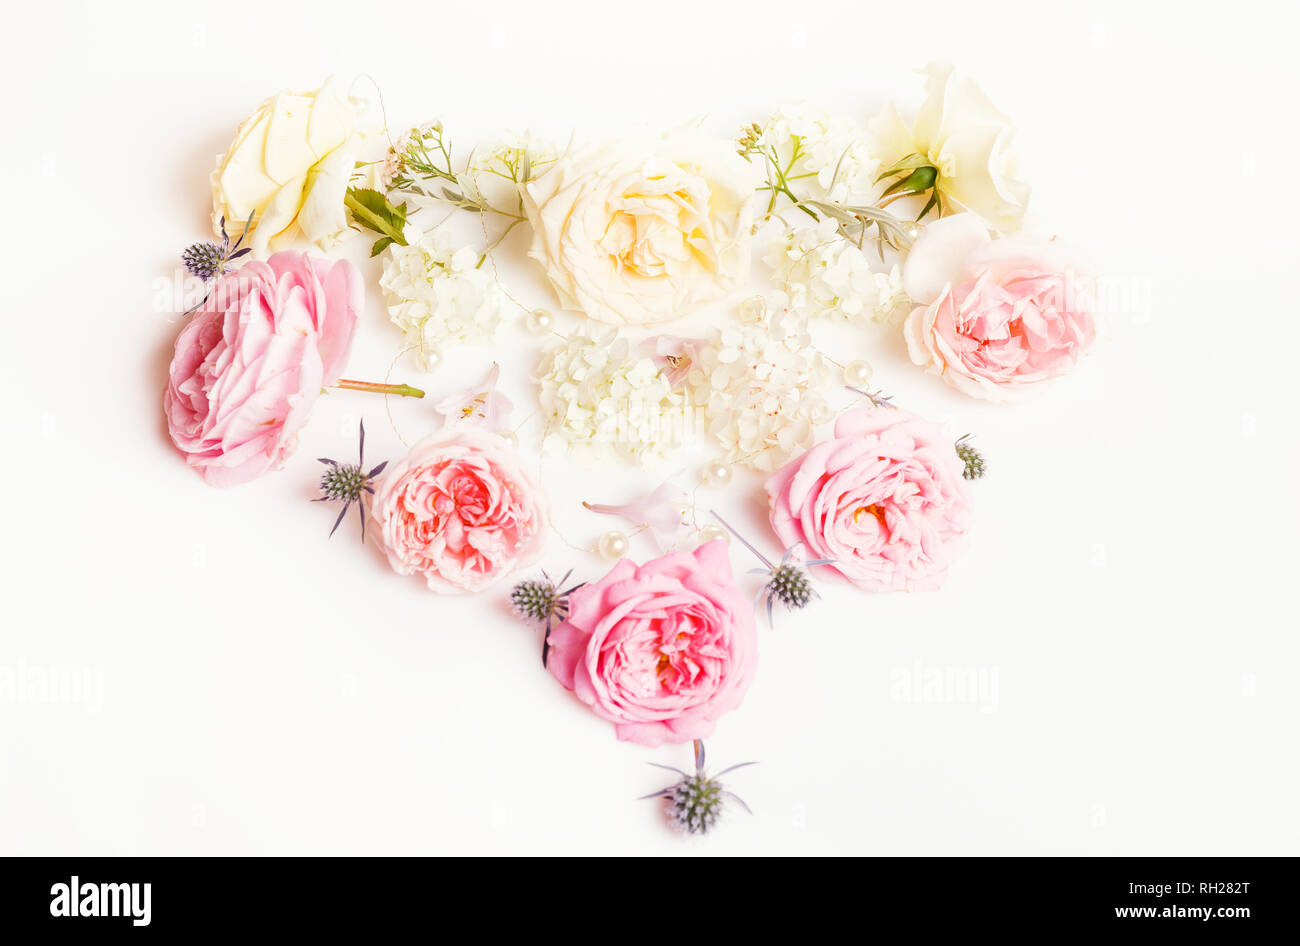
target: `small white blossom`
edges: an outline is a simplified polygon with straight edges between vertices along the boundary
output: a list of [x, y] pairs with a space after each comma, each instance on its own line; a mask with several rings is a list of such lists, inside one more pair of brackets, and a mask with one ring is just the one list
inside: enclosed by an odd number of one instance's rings
[[434, 230], [407, 246], [390, 245], [386, 251], [380, 286], [385, 291], [389, 316], [405, 333], [406, 341], [426, 371], [436, 364], [439, 350], [452, 344], [492, 342], [500, 323], [505, 302], [504, 294], [488, 270], [477, 266], [481, 256], [472, 246], [453, 250], [446, 232]]
[[352, 174], [352, 183], [355, 187], [387, 192], [394, 181], [403, 171], [408, 149], [418, 136], [425, 133], [432, 128], [432, 123], [410, 129], [394, 141], [391, 137], [387, 138], [389, 145], [379, 158], [359, 164]]
[[881, 188], [875, 183], [881, 169], [879, 162], [873, 155], [867, 130], [852, 119], [809, 104], [790, 104], [782, 107], [760, 126], [758, 144], [770, 154], [774, 151], [782, 169], [789, 167], [785, 177], [797, 194], [844, 203], [870, 202]]
[[663, 458], [682, 443], [693, 428], [693, 409], [688, 393], [676, 392], [651, 357], [639, 354], [613, 328], [590, 335], [578, 331], [550, 349], [542, 358], [537, 377], [540, 388], [539, 400], [545, 426], [543, 449], [549, 453], [568, 451], [588, 461], [618, 455], [644, 463]]
[[725, 452], [725, 460], [765, 472], [773, 471], [797, 453], [812, 447], [815, 427], [830, 420], [834, 413], [824, 396], [834, 377], [823, 356], [812, 346], [804, 318], [796, 312], [771, 305], [762, 319], [725, 327], [697, 349], [689, 380], [698, 402], [703, 404], [708, 430]]
[[447, 396], [434, 405], [435, 412], [443, 416], [445, 425], [473, 425], [496, 431], [508, 426], [510, 414], [513, 406], [509, 398], [496, 388], [501, 372], [500, 363], [494, 363], [483, 381]]
[[474, 150], [464, 171], [456, 176], [465, 198], [473, 203], [484, 204], [504, 213], [522, 213], [520, 185], [547, 169], [557, 160], [558, 155], [553, 145], [531, 132], [510, 134]]
[[900, 268], [896, 263], [887, 273], [876, 270], [866, 252], [838, 234], [834, 221], [824, 220], [817, 225], [784, 231], [774, 240], [764, 261], [771, 269], [774, 283], [789, 297], [792, 307], [810, 317], [831, 316], [847, 319], [887, 319], [904, 308], [908, 300], [903, 289]]

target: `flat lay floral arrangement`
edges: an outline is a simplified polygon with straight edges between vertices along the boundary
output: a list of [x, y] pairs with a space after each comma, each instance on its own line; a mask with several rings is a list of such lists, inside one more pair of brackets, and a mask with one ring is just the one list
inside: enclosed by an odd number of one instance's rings
[[[214, 237], [184, 249], [182, 263], [204, 288], [178, 336], [163, 400], [173, 444], [208, 485], [235, 486], [274, 472], [317, 481], [334, 531], [346, 525], [380, 551], [396, 574], [421, 578], [431, 593], [505, 597], [536, 633], [542, 668], [625, 740], [649, 747], [693, 742], [693, 765], [660, 792], [671, 822], [689, 833], [707, 833], [728, 806], [745, 806], [705, 764], [704, 740], [743, 702], [777, 612], [816, 607], [820, 582], [841, 582], [863, 594], [940, 589], [970, 527], [985, 463], [977, 440], [911, 412], [871, 385], [873, 366], [859, 357], [832, 358], [812, 344], [813, 323], [834, 318], [870, 334], [900, 333], [913, 366], [968, 397], [1013, 404], [1076, 367], [1096, 336], [1091, 278], [1059, 239], [1022, 232], [1031, 187], [1017, 175], [1011, 123], [972, 80], [939, 63], [924, 68], [919, 107], [856, 118], [808, 105], [787, 105], [725, 137], [687, 126], [648, 140], [552, 142], [530, 131], [467, 146], [439, 122], [391, 128], [372, 83], [331, 78], [313, 92], [283, 91], [260, 104], [242, 124], [210, 177]], [[622, 505], [581, 504], [619, 524], [571, 561], [539, 561], [549, 532], [583, 510], [552, 506], [535, 471], [541, 455], [613, 470], [679, 461], [688, 438], [711, 456], [686, 485], [672, 480]], [[294, 456], [318, 396], [333, 388], [376, 399], [429, 398], [428, 428], [404, 456], [366, 457], [365, 426], [330, 459]], [[515, 424], [496, 364], [471, 388], [425, 395], [456, 348], [504, 344], [535, 351], [533, 423]], [[515, 230], [531, 234], [529, 255], [554, 291], [549, 305], [523, 306], [493, 264]], [[770, 535], [742, 535], [708, 503], [742, 476], [763, 484]], [[350, 350], [363, 330], [388, 333], [400, 380], [347, 377]], [[344, 236], [364, 232], [389, 319], [365, 317], [362, 270], [339, 252]], [[703, 307], [720, 313], [702, 334], [674, 335], [672, 323]], [[445, 223], [460, 214], [479, 220], [482, 240], [458, 246]], [[630, 558], [630, 536], [646, 532], [662, 554], [641, 563]], [[749, 288], [756, 261], [767, 289]]]

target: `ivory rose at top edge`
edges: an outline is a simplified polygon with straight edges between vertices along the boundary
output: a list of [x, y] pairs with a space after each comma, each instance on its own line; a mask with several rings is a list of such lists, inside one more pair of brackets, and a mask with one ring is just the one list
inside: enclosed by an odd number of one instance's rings
[[259, 258], [302, 237], [326, 250], [336, 243], [348, 224], [344, 202], [347, 187], [367, 136], [377, 132], [380, 124], [366, 100], [350, 96], [347, 81], [331, 76], [317, 91], [283, 91], [261, 103], [239, 127], [230, 148], [220, 158], [211, 176], [214, 232], [219, 232], [222, 217], [229, 233], [240, 234], [252, 213], [254, 217], [250, 241], [254, 255]]
[[894, 104], [890, 104], [869, 123], [872, 150], [886, 169], [910, 155], [921, 154], [936, 170], [935, 186], [946, 214], [971, 211], [1001, 233], [1014, 233], [1020, 229], [1032, 188], [1018, 177], [1018, 164], [1012, 146], [1016, 131], [1009, 117], [997, 109], [973, 79], [959, 75], [950, 62], [932, 62], [919, 72], [926, 76], [926, 97], [909, 127]]
[[680, 317], [701, 304], [718, 299], [744, 282], [748, 275], [755, 192], [762, 181], [761, 173], [735, 151], [733, 143], [689, 131], [678, 131], [638, 148], [612, 144], [564, 157], [523, 189], [523, 204], [535, 235], [530, 255], [542, 264], [563, 305], [601, 322], [618, 325], [661, 322]]

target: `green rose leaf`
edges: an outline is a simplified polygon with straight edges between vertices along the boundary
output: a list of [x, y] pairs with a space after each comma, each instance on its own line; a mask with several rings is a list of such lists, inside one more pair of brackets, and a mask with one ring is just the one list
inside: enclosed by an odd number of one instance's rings
[[396, 206], [383, 194], [373, 189], [361, 188], [349, 188], [345, 197], [345, 204], [356, 224], [379, 234], [390, 242], [403, 246], [407, 245], [404, 233], [407, 212], [405, 203]]

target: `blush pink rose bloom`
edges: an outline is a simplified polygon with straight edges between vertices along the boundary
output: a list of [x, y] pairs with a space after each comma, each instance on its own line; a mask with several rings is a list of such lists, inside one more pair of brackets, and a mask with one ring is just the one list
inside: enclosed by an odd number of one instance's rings
[[1096, 332], [1088, 282], [1076, 271], [1064, 251], [1055, 244], [1023, 238], [991, 239], [985, 225], [972, 214], [957, 214], [928, 225], [913, 247], [903, 268], [903, 288], [918, 305], [910, 314], [903, 332], [912, 361], [942, 376], [947, 383], [970, 396], [1004, 402], [1035, 384], [1070, 371], [1095, 339]]
[[752, 602], [735, 587], [725, 541], [711, 541], [690, 552], [676, 552], [639, 565], [622, 559], [605, 577], [572, 593], [568, 618], [551, 632], [548, 667], [556, 678], [599, 716], [615, 724], [617, 738], [648, 746], [710, 737], [720, 716], [740, 705], [757, 667], [757, 641]]
[[506, 440], [494, 434], [463, 428], [434, 435], [416, 444], [405, 459], [388, 467], [375, 488], [370, 510], [380, 542], [393, 569], [402, 575], [421, 575], [432, 591], [453, 594], [477, 591], [519, 567], [532, 563], [540, 552], [547, 520], [545, 499], [538, 485], [525, 471], [515, 450]]
[[227, 486], [246, 482], [280, 466], [296, 450], [298, 433], [307, 421], [323, 386], [333, 385], [345, 368], [363, 298], [363, 285], [356, 267], [348, 261], [332, 262], [289, 251], [274, 254], [264, 262], [249, 262], [233, 273], [219, 278], [205, 304], [194, 314], [177, 339], [164, 398], [164, 409], [172, 441], [211, 486]]
[[772, 529], [787, 548], [801, 546], [804, 559], [833, 559], [833, 564], [818, 566], [869, 592], [934, 589], [942, 583], [959, 541], [971, 518], [968, 487], [952, 440], [939, 425], [898, 409], [879, 407], [851, 410], [837, 420], [833, 438], [818, 444], [771, 476], [766, 484]]

